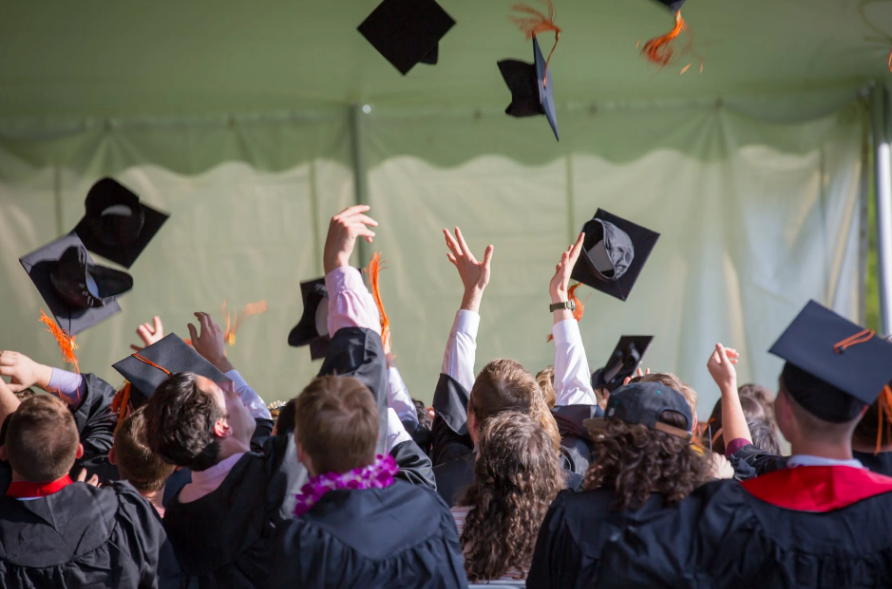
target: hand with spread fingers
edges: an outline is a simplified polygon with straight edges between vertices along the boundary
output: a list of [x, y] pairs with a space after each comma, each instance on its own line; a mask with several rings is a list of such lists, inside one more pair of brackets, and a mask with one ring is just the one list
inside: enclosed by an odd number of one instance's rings
[[164, 330], [160, 317], [154, 316], [152, 324], [147, 322], [140, 325], [137, 329], [137, 334], [144, 344], [144, 347], [133, 345], [130, 346], [135, 352], [139, 352], [146, 347], [150, 346], [164, 338]]
[[494, 250], [494, 245], [488, 245], [484, 252], [483, 260], [479, 262], [471, 252], [459, 228], [455, 227], [455, 237], [451, 235], [447, 229], [443, 230], [447, 246], [450, 251], [446, 256], [457, 269], [464, 287], [464, 292], [461, 309], [478, 312], [484, 291], [489, 282], [491, 273], [491, 262]]
[[323, 256], [324, 270], [326, 275], [336, 268], [349, 266], [351, 256], [353, 252], [357, 238], [364, 238], [368, 243], [372, 243], [375, 233], [368, 227], [378, 227], [378, 222], [364, 214], [370, 210], [369, 205], [357, 205], [348, 208], [336, 215], [331, 219], [324, 249]]
[[52, 368], [45, 365], [39, 364], [23, 354], [13, 351], [5, 350], [0, 353], [0, 375], [10, 377], [10, 382], [7, 386], [12, 393], [17, 393], [32, 386], [37, 386], [47, 391], [52, 374]]
[[208, 313], [196, 312], [195, 315], [199, 322], [200, 334], [193, 324], [188, 324], [192, 344], [195, 351], [224, 373], [235, 369], [226, 356], [224, 339], [222, 330]]
[[[555, 273], [550, 282], [549, 287], [549, 293], [552, 303], [561, 303], [569, 300], [569, 283], [573, 269], [578, 261], [583, 245], [585, 234], [580, 232], [576, 242], [563, 252], [560, 261], [556, 266]], [[567, 309], [559, 309], [555, 311], [555, 322], [561, 321], [573, 318], [572, 310]]]

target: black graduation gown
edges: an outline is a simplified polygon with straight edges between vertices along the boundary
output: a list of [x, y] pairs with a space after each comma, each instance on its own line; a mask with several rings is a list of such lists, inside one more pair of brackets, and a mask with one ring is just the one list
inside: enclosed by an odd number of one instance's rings
[[588, 431], [584, 424], [585, 420], [604, 416], [603, 410], [597, 405], [568, 405], [553, 407], [552, 414], [557, 424], [561, 438], [561, 455], [562, 467], [566, 470], [585, 476], [590, 463], [594, 461], [592, 440]]
[[24, 502], [5, 495], [0, 501], [0, 587], [5, 589], [47, 587], [61, 588], [104, 587], [119, 589], [178, 586], [179, 571], [158, 516], [153, 507], [127, 483], [118, 483], [108, 487], [98, 488], [74, 482], [51, 496]]
[[435, 391], [432, 404], [436, 414], [431, 428], [432, 446], [431, 457], [435, 468], [442, 464], [458, 459], [473, 452], [474, 445], [467, 429], [467, 409], [469, 398], [469, 392], [452, 377], [441, 373]]
[[888, 476], [892, 476], [892, 452], [881, 452], [875, 456], [872, 452], [864, 453], [866, 452], [853, 451], [853, 457], [861, 462], [867, 468], [871, 471], [880, 474]]
[[275, 589], [321, 589], [325, 588], [362, 589], [447, 589], [468, 587], [461, 550], [454, 521], [447, 507], [433, 491], [398, 481], [386, 489], [336, 490], [327, 493], [303, 516], [284, 523], [277, 529], [270, 561], [270, 588]]
[[90, 475], [97, 474], [104, 483], [119, 480], [117, 468], [108, 462], [108, 454], [114, 442], [114, 433], [118, 416], [112, 412], [111, 407], [116, 391], [111, 385], [93, 374], [84, 374], [84, 387], [80, 390], [81, 398], [77, 406], [70, 407], [78, 429], [80, 440], [84, 447], [84, 456], [76, 461], [69, 474], [75, 479], [82, 468], [86, 468]]

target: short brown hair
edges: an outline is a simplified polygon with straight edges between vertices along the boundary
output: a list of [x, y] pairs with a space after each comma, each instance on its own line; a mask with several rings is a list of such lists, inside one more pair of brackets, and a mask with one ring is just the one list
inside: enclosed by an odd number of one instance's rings
[[324, 376], [313, 379], [297, 398], [295, 409], [295, 439], [310, 458], [317, 475], [329, 473], [342, 473], [370, 464], [374, 461], [379, 430], [379, 417], [376, 402], [368, 388], [355, 378], [342, 376]]
[[151, 451], [146, 440], [146, 429], [145, 406], [141, 406], [125, 419], [116, 430], [114, 436], [114, 452], [119, 473], [121, 478], [131, 483], [138, 491], [149, 492], [159, 491], [163, 488], [166, 481], [173, 473], [176, 467], [166, 462]]
[[543, 394], [544, 400], [549, 409], [553, 409], [556, 402], [556, 393], [554, 387], [554, 366], [552, 365], [542, 370], [536, 375], [536, 379]]
[[678, 392], [684, 397], [691, 409], [692, 416], [696, 417], [698, 398], [696, 391], [685, 383], [675, 375], [671, 373], [653, 373], [633, 378], [631, 382], [656, 382], [673, 389]]
[[35, 395], [22, 403], [10, 418], [6, 438], [7, 456], [12, 470], [29, 482], [48, 482], [57, 480], [68, 473], [73, 466], [76, 459], [79, 437], [77, 427], [73, 416], [63, 401], [50, 395]]
[[471, 390], [467, 409], [469, 414], [473, 413], [481, 429], [486, 419], [508, 410], [530, 414], [535, 407], [535, 401], [542, 393], [536, 380], [519, 362], [509, 359], [496, 359], [487, 364], [480, 372]]

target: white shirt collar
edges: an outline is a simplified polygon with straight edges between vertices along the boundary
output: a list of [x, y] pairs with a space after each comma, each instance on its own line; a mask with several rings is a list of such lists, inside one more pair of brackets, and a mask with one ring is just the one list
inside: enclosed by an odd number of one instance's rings
[[787, 467], [812, 466], [845, 466], [864, 469], [863, 465], [858, 459], [841, 460], [809, 455], [795, 455], [790, 457], [787, 463]]

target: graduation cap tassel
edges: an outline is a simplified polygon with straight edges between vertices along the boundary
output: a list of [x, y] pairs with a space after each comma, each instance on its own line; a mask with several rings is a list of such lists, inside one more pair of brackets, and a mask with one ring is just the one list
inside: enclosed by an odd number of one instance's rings
[[115, 431], [120, 425], [129, 415], [128, 407], [129, 407], [131, 392], [131, 384], [129, 381], [125, 381], [125, 383], [116, 393], [113, 399], [110, 407], [112, 412], [118, 416]]
[[264, 300], [249, 304], [244, 307], [241, 313], [236, 314], [234, 321], [231, 314], [226, 311], [226, 300], [224, 300], [221, 310], [226, 320], [226, 329], [224, 333], [224, 341], [230, 346], [234, 346], [236, 342], [236, 333], [239, 326], [244, 319], [249, 316], [266, 312], [268, 309], [267, 302]]
[[878, 428], [875, 452], [874, 455], [878, 455], [882, 445], [884, 418], [886, 422], [887, 441], [892, 439], [892, 390], [889, 385], [886, 385], [883, 390], [878, 399]]
[[389, 319], [384, 308], [382, 299], [380, 294], [379, 273], [383, 266], [380, 251], [373, 254], [366, 272], [367, 272], [371, 287], [371, 293], [379, 310], [381, 325], [381, 332], [382, 344], [386, 350], [388, 342], [390, 336], [389, 329]]
[[44, 323], [47, 327], [46, 331], [52, 333], [56, 339], [65, 361], [73, 365], [76, 373], [80, 374], [78, 362], [74, 350], [79, 349], [75, 341], [75, 336], [71, 336], [59, 327], [53, 319], [46, 315], [42, 308], [40, 322]]
[[687, 29], [686, 24], [679, 9], [675, 14], [675, 20], [676, 24], [672, 30], [665, 34], [651, 39], [644, 44], [641, 53], [647, 60], [662, 67], [664, 67], [670, 63], [675, 53], [673, 46], [673, 41], [683, 32]]
[[549, 32], [555, 32], [555, 42], [546, 60], [545, 71], [543, 78], [543, 87], [545, 87], [547, 79], [547, 74], [551, 58], [559, 41], [562, 30], [554, 22], [555, 12], [551, 0], [544, 0], [547, 7], [548, 16], [529, 6], [522, 4], [515, 4], [511, 9], [531, 16], [524, 17], [512, 16], [509, 17], [526, 35], [528, 42], [542, 33]]
[[[576, 290], [580, 287], [582, 283], [578, 283], [569, 287], [567, 294], [569, 299], [575, 303], [575, 309], [573, 312], [573, 317], [577, 322], [581, 321], [584, 314], [584, 303], [577, 298], [575, 294]], [[551, 342], [553, 339], [553, 335], [551, 334], [547, 337], [547, 342]]]

